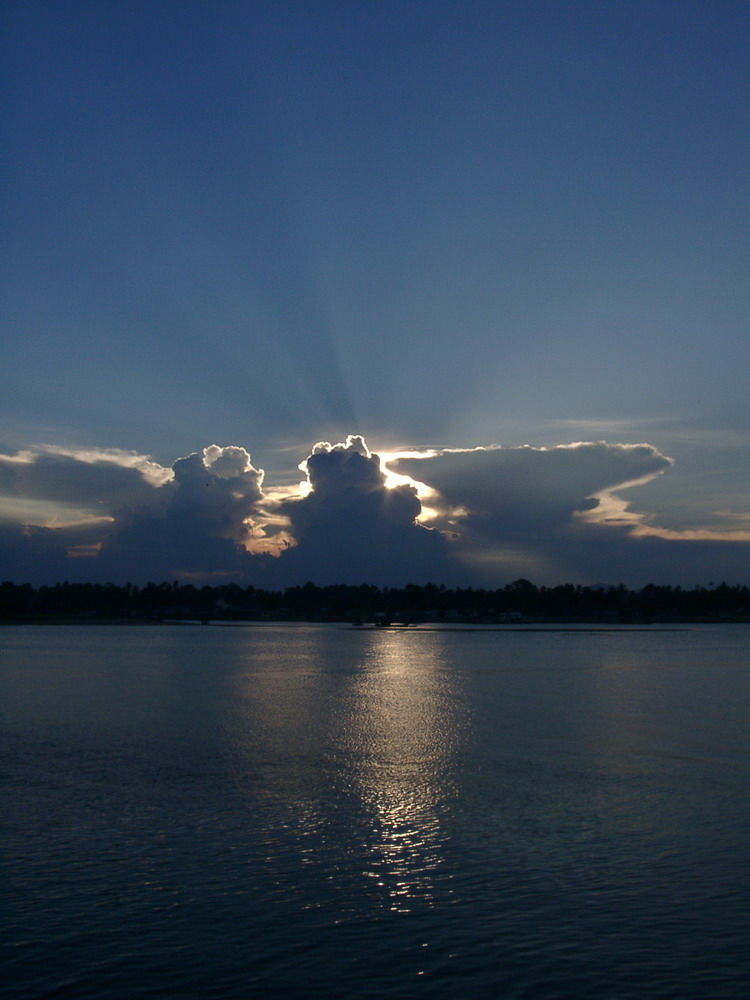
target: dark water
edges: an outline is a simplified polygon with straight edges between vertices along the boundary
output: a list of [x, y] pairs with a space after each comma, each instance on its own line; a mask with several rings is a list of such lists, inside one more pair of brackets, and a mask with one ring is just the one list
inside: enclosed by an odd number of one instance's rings
[[52, 626], [0, 630], [3, 973], [6, 1000], [57, 998], [451, 998], [747, 1000], [750, 989], [750, 626], [702, 626], [676, 631], [484, 632], [396, 631], [294, 626], [249, 628]]

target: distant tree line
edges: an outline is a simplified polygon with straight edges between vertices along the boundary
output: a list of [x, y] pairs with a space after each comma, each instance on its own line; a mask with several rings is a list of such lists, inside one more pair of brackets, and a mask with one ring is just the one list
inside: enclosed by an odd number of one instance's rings
[[623, 586], [583, 586], [571, 584], [540, 588], [522, 578], [498, 589], [450, 588], [430, 583], [399, 588], [339, 585], [319, 587], [311, 582], [276, 592], [233, 583], [199, 587], [178, 581], [135, 585], [61, 583], [38, 587], [8, 582], [0, 584], [0, 621], [130, 620], [137, 621], [183, 620], [240, 620], [445, 622], [504, 623], [516, 621], [593, 621], [634, 622], [702, 620], [719, 621], [750, 621], [750, 589], [746, 586], [721, 584], [687, 590], [680, 587], [650, 585], [635, 591]]

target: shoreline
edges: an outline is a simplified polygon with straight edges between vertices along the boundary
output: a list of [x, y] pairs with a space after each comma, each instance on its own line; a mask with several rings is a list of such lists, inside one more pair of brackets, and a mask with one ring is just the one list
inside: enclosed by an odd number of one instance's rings
[[168, 626], [228, 628], [257, 628], [287, 626], [331, 625], [358, 631], [421, 632], [445, 631], [484, 632], [504, 632], [577, 631], [589, 626], [593, 631], [655, 631], [680, 630], [686, 626], [729, 624], [733, 625], [750, 624], [746, 618], [679, 618], [655, 621], [616, 621], [586, 618], [546, 619], [517, 623], [454, 621], [450, 622], [428, 621], [407, 624], [395, 623], [384, 625], [373, 623], [354, 623], [345, 619], [246, 619], [234, 620], [100, 618], [43, 616], [36, 618], [10, 617], [0, 620], [0, 626], [26, 626], [155, 627]]

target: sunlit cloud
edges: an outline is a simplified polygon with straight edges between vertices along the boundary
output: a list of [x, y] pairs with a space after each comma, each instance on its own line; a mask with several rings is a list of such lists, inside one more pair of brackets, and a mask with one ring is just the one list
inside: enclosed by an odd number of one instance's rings
[[433, 579], [450, 571], [444, 537], [418, 523], [422, 507], [416, 488], [409, 481], [388, 483], [388, 472], [380, 455], [371, 452], [362, 436], [350, 435], [341, 443], [318, 441], [299, 467], [305, 473], [309, 489], [280, 503], [280, 511], [289, 518], [289, 532], [296, 542], [283, 556], [285, 567], [309, 578], [322, 575], [331, 581], [365, 582], [369, 579], [389, 581], [402, 578], [409, 571], [412, 578]]
[[[697, 528], [673, 529], [659, 525], [652, 514], [632, 510], [629, 501], [612, 490], [603, 490], [593, 496], [598, 505], [590, 510], [575, 512], [574, 516], [582, 523], [627, 529], [630, 536], [643, 538], [650, 537], [679, 541], [711, 541], [750, 542], [750, 514], [738, 515], [728, 511], [721, 515], [718, 511], [715, 516], [748, 523], [748, 527], [736, 528]], [[652, 482], [653, 476], [648, 476], [643, 479], [621, 484], [616, 488], [620, 491]]]
[[652, 537], [676, 541], [704, 541], [727, 542], [750, 542], [750, 530], [683, 529], [677, 530], [646, 524], [637, 525], [632, 534], [636, 537]]
[[[579, 441], [546, 447], [533, 446], [371, 450], [362, 435], [351, 435], [336, 443], [318, 440], [298, 467], [303, 477], [270, 485], [244, 446], [211, 444], [165, 467], [134, 450], [39, 447], [0, 458], [0, 548], [8, 576], [53, 580], [65, 578], [218, 580], [235, 579], [273, 588], [303, 582], [399, 584], [410, 582], [501, 585], [522, 575], [543, 582], [598, 579], [631, 566], [633, 574], [695, 564], [695, 558], [739, 559], [750, 539], [750, 513], [713, 512], [703, 524], [675, 527], [643, 506], [644, 490], [673, 466], [672, 459], [650, 444]], [[638, 505], [627, 495], [638, 486]]]
[[158, 486], [169, 481], [173, 475], [172, 470], [164, 467], [154, 461], [151, 456], [121, 449], [81, 448], [72, 448], [49, 444], [42, 444], [34, 447], [33, 451], [27, 451], [22, 454], [29, 455], [56, 455], [87, 464], [107, 464], [128, 468], [137, 469], [149, 485]]
[[52, 501], [30, 498], [0, 496], [0, 520], [32, 526], [55, 528], [68, 528], [80, 525], [90, 525], [111, 523], [115, 520], [110, 515], [97, 515], [84, 508], [68, 506]]
[[648, 444], [613, 444], [579, 441], [547, 448], [526, 446], [506, 449], [497, 446], [446, 450], [394, 460], [395, 469], [429, 485], [432, 489], [433, 523], [458, 539], [454, 550], [457, 558], [484, 573], [531, 567], [548, 575], [564, 572], [564, 560], [571, 558], [577, 535], [585, 525], [590, 530], [603, 524], [627, 532], [644, 522], [646, 515], [631, 511], [619, 496], [619, 491], [648, 483], [671, 466], [672, 460]]
[[15, 455], [0, 454], [0, 462], [9, 465], [17, 464], [18, 465], [25, 465], [32, 464], [35, 460], [38, 452], [30, 449], [20, 450]]
[[422, 504], [422, 509], [418, 519], [422, 523], [433, 518], [438, 515], [435, 509], [428, 506], [430, 500], [436, 496], [436, 491], [425, 483], [415, 479], [408, 475], [394, 471], [390, 466], [401, 459], [420, 457], [427, 457], [438, 453], [431, 449], [424, 451], [406, 450], [387, 452], [380, 452], [381, 467], [385, 475], [384, 485], [390, 489], [400, 486], [406, 486], [414, 489]]

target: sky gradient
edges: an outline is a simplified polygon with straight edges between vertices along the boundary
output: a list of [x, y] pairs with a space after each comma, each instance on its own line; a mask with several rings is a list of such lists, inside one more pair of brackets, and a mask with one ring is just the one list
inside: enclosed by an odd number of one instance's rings
[[[373, 582], [506, 583], [521, 575], [538, 582], [750, 582], [750, 268], [750, 6], [743, 2], [367, 2], [30, 2], [5, 6], [3, 358], [0, 386], [0, 576], [17, 580], [183, 578], [254, 583]], [[373, 454], [394, 456], [391, 469], [409, 477], [393, 490]]]

